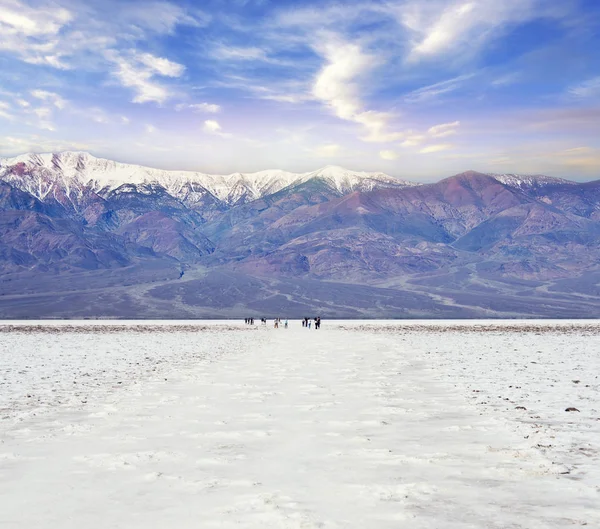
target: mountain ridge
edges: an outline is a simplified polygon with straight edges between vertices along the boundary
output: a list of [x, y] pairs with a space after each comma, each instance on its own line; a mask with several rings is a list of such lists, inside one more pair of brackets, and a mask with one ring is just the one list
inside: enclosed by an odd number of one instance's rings
[[[0, 158], [0, 177], [23, 186], [24, 175], [32, 180], [24, 190], [43, 200], [58, 184], [70, 191], [71, 187], [80, 188], [86, 186], [101, 196], [113, 191], [123, 184], [142, 184], [157, 183], [163, 186], [169, 193], [178, 198], [189, 192], [206, 191], [229, 206], [236, 205], [274, 193], [290, 185], [301, 183], [313, 178], [322, 178], [341, 191], [352, 190], [363, 182], [368, 182], [372, 185], [391, 185], [406, 186], [419, 184], [397, 179], [380, 172], [351, 171], [337, 166], [327, 166], [310, 172], [296, 173], [280, 170], [269, 170], [247, 173], [238, 172], [225, 175], [212, 174], [193, 171], [170, 171], [139, 165], [122, 163], [93, 156], [86, 152], [67, 151], [59, 153], [28, 153], [11, 158]], [[19, 178], [13, 178], [9, 172], [12, 167]]]
[[[382, 173], [353, 172], [333, 165], [302, 174], [244, 173], [229, 174], [231, 185], [220, 179], [222, 200], [202, 184], [163, 171], [144, 173], [145, 168], [95, 158], [82, 152], [63, 155], [30, 155], [0, 161], [0, 317], [58, 314], [92, 316], [105, 313], [97, 300], [111, 300], [110, 314], [128, 317], [144, 314], [158, 317], [243, 314], [242, 310], [266, 310], [267, 314], [316, 313], [374, 317], [421, 316], [555, 315], [557, 308], [572, 316], [600, 315], [600, 295], [592, 297], [600, 278], [600, 181], [580, 183], [545, 176], [493, 175], [469, 170], [426, 185], [399, 181]], [[103, 187], [107, 175], [124, 174], [134, 181]], [[77, 296], [66, 294], [76, 288]]]

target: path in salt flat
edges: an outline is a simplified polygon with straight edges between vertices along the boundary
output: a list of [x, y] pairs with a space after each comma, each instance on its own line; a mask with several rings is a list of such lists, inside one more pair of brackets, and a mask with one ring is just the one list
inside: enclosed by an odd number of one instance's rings
[[[583, 525], [600, 527], [596, 490], [560, 475], [554, 466], [501, 421], [481, 413], [454, 385], [437, 376], [423, 350], [404, 350], [395, 335], [335, 330], [261, 329], [251, 332], [230, 330], [212, 336], [216, 347], [222, 339], [229, 349], [221, 355], [199, 360], [184, 368], [175, 364], [170, 372], [111, 393], [94, 406], [57, 411], [51, 418], [33, 418], [0, 431], [0, 527], [7, 528], [222, 528], [462, 528], [560, 528]], [[153, 335], [136, 336], [151, 349]], [[176, 332], [171, 346], [178, 347]]]

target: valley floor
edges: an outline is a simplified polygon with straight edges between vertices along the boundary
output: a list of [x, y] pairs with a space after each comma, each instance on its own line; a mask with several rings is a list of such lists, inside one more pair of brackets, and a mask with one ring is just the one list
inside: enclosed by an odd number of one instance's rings
[[301, 528], [522, 529], [600, 526], [600, 379], [600, 324], [596, 322], [412, 322], [326, 322], [319, 331], [304, 329], [294, 320], [289, 329], [246, 325], [236, 322], [84, 324], [0, 324], [0, 526], [4, 528], [135, 528], [194, 527]]

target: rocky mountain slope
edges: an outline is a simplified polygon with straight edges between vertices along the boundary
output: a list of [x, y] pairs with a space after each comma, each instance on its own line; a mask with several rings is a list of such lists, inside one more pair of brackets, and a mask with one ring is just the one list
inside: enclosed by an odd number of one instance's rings
[[[395, 315], [400, 310], [397, 303], [390, 304], [390, 289], [411, 297], [411, 314], [430, 315], [440, 314], [489, 315], [554, 314], [572, 306], [575, 314], [586, 315], [600, 308], [593, 294], [600, 268], [600, 181], [580, 183], [545, 176], [491, 175], [470, 171], [430, 184], [413, 184], [379, 173], [352, 172], [335, 166], [301, 174], [272, 171], [224, 176], [164, 171], [99, 159], [88, 154], [67, 152], [0, 159], [0, 308], [7, 302], [8, 316], [23, 285], [34, 284], [41, 292], [61, 284], [60, 277], [73, 278], [59, 292], [81, 282], [81, 303], [88, 303], [86, 283], [100, 288], [130, 285], [163, 279], [159, 298], [147, 300], [150, 306], [163, 305], [166, 299], [193, 299], [194, 307], [208, 310], [224, 304], [223, 273], [252, 279], [235, 288], [240, 300], [265, 296], [261, 307], [288, 311], [300, 302], [293, 289], [281, 297], [272, 281], [307, 285], [303, 306], [335, 308], [336, 298], [351, 313], [364, 303], [357, 297], [361, 291], [370, 299], [384, 296], [373, 315]], [[212, 287], [202, 283], [203, 299], [179, 292], [189, 277], [189, 288], [199, 288], [198, 277], [220, 278]], [[347, 284], [343, 289], [324, 288], [331, 282]], [[373, 292], [356, 289], [358, 284], [371, 286]]]

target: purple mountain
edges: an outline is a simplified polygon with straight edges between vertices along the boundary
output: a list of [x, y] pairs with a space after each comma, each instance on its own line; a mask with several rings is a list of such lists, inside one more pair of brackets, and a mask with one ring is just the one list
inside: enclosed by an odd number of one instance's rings
[[570, 317], [599, 316], [600, 244], [600, 181], [581, 184], [545, 176], [491, 175], [469, 171], [432, 184], [418, 185], [378, 173], [352, 172], [335, 166], [301, 174], [273, 171], [222, 176], [199, 173], [164, 171], [99, 159], [84, 153], [57, 153], [0, 160], [0, 317], [97, 317], [229, 317], [249, 311], [294, 316], [316, 311], [328, 316], [385, 317], [502, 317], [531, 316]]

